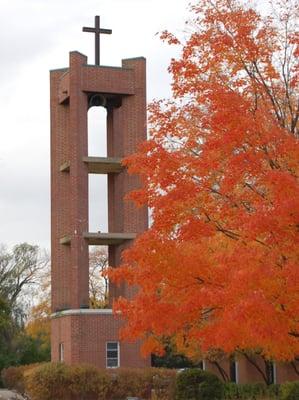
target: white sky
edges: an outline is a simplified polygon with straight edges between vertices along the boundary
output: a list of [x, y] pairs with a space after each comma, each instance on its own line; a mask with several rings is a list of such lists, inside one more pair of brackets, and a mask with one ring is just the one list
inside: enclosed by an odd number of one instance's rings
[[[77, 50], [87, 55], [90, 63], [94, 63], [94, 35], [82, 32], [82, 26], [94, 26], [94, 15], [101, 15], [101, 27], [113, 29], [113, 35], [101, 35], [101, 64], [120, 66], [122, 58], [141, 56], [147, 57], [147, 87], [148, 99], [164, 97], [169, 94], [169, 78], [167, 67], [171, 57], [175, 56], [175, 48], [163, 44], [155, 34], [165, 29], [182, 34], [184, 29], [184, 22], [188, 17], [187, 6], [190, 0], [0, 0], [0, 182], [0, 242], [10, 246], [25, 241], [46, 248], [50, 248], [50, 145], [49, 102], [49, 69], [68, 67], [68, 53], [73, 50]], [[92, 199], [90, 201], [90, 230], [106, 230], [106, 205], [104, 184], [106, 178], [92, 177], [90, 181]], [[95, 116], [102, 114], [98, 108], [90, 120], [90, 128], [91, 154], [104, 155], [106, 150], [95, 151]], [[100, 142], [104, 147], [104, 133]]]

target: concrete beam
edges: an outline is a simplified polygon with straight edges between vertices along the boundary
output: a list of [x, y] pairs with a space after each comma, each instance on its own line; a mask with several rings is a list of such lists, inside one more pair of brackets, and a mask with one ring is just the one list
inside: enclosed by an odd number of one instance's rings
[[68, 161], [64, 162], [60, 167], [60, 172], [69, 172], [70, 170], [70, 162]]
[[87, 240], [89, 245], [115, 245], [120, 244], [128, 240], [134, 240], [136, 237], [136, 233], [98, 233], [84, 232], [83, 237]]
[[121, 158], [107, 157], [108, 158], [102, 157], [83, 157], [83, 162], [87, 164], [88, 170], [89, 173], [96, 174], [100, 174], [117, 173], [121, 172], [124, 167], [121, 164]]
[[69, 245], [71, 244], [71, 240], [70, 236], [66, 235], [67, 236], [62, 237], [59, 242], [61, 243], [59, 244], [65, 245]]

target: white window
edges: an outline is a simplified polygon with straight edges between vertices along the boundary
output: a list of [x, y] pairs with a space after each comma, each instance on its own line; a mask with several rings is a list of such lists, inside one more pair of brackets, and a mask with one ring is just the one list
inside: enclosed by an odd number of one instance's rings
[[239, 384], [239, 365], [237, 359], [235, 362], [235, 371], [236, 369], [235, 375], [236, 379], [236, 383]]
[[59, 361], [62, 362], [64, 361], [64, 343], [59, 343]]
[[119, 367], [119, 342], [107, 342], [106, 345], [106, 367], [109, 368], [115, 368]]
[[277, 384], [277, 371], [276, 364], [277, 363], [273, 362], [273, 384]]
[[229, 375], [230, 381], [235, 383], [239, 383], [239, 375], [238, 366], [238, 362], [233, 356], [229, 361]]
[[268, 384], [276, 384], [277, 380], [276, 373], [276, 366], [275, 362], [268, 361], [267, 363], [266, 361], [266, 374], [268, 382]]

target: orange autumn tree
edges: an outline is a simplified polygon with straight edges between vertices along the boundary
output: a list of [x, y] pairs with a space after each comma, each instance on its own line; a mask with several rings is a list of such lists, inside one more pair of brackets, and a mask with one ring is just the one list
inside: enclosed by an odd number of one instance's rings
[[45, 299], [36, 305], [37, 306], [32, 307], [29, 317], [28, 321], [25, 328], [28, 335], [35, 339], [40, 340], [40, 346], [41, 350], [50, 352], [50, 332], [51, 310], [50, 303], [49, 299]]
[[163, 347], [163, 338], [170, 337], [178, 350], [190, 356], [218, 349], [228, 353], [238, 350], [258, 349], [263, 356], [280, 360], [292, 360], [299, 352], [299, 187], [298, 73], [299, 36], [296, 32], [296, 20], [298, 16], [298, 4], [291, 1], [272, 1], [271, 18], [262, 17], [258, 11], [235, 0], [202, 0], [192, 7], [192, 18], [188, 25], [189, 36], [183, 43], [171, 33], [164, 32], [161, 37], [170, 44], [181, 46], [181, 57], [172, 60], [168, 71], [172, 74], [172, 99], [153, 102], [149, 107], [150, 138], [142, 144], [138, 152], [125, 161], [130, 173], [140, 175], [144, 187], [129, 196], [139, 205], [149, 205], [152, 217], [151, 227], [135, 241], [134, 245], [124, 254], [122, 267], [110, 272], [110, 277], [117, 282], [124, 280], [139, 287], [139, 292], [132, 300], [120, 299], [115, 305], [127, 321], [123, 334], [127, 337], [144, 339], [143, 353], [160, 352]]

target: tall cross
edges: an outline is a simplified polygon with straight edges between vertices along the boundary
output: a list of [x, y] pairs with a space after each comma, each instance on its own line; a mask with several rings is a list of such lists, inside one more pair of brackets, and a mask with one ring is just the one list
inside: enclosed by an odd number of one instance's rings
[[112, 34], [112, 30], [110, 29], [101, 29], [100, 26], [100, 18], [99, 16], [95, 16], [95, 26], [94, 28], [90, 27], [83, 27], [83, 32], [88, 32], [95, 33], [95, 65], [100, 65], [100, 34]]

